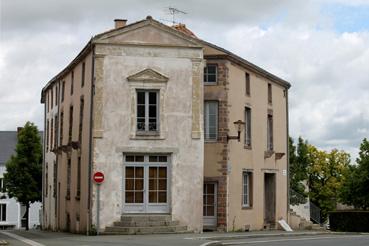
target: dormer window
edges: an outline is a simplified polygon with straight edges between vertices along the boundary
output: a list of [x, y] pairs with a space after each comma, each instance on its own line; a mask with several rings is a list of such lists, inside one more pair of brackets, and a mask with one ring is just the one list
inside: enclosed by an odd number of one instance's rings
[[217, 70], [217, 65], [215, 64], [209, 64], [204, 67], [204, 83], [207, 84], [217, 84], [217, 75], [218, 71]]

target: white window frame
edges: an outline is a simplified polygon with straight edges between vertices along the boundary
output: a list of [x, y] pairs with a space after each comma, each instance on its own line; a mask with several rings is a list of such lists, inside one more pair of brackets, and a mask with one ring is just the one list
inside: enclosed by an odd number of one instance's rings
[[[204, 84], [207, 85], [214, 85], [218, 84], [218, 65], [216, 64], [207, 64], [204, 69]], [[208, 74], [209, 76], [208, 70], [207, 72], [209, 66], [214, 66], [215, 68], [215, 81], [213, 81], [209, 82], [208, 79]]]
[[[204, 137], [205, 141], [217, 141], [218, 137], [218, 132], [219, 118], [218, 120], [219, 115], [218, 110], [219, 112], [219, 102], [217, 101], [205, 101], [204, 106]], [[210, 138], [209, 135], [209, 105], [213, 103], [216, 104], [216, 108], [215, 120], [216, 118], [215, 127], [216, 129], [215, 136], [214, 138]]]
[[[252, 175], [252, 173], [247, 171], [243, 171], [245, 172], [242, 172], [242, 207], [247, 208], [251, 207], [250, 198], [250, 175]], [[246, 181], [245, 183], [245, 179], [246, 177]]]
[[[136, 92], [136, 108], [138, 107], [138, 93], [140, 92], [144, 92], [145, 94], [145, 130], [138, 130], [137, 126], [138, 122], [137, 120], [138, 118], [138, 109], [136, 109], [136, 127], [137, 134], [144, 134], [151, 133], [158, 134], [160, 131], [160, 104], [159, 106], [160, 100], [160, 91], [158, 90], [154, 90], [150, 89], [150, 90], [141, 89], [137, 89]], [[156, 93], [156, 130], [149, 130], [149, 108], [150, 104], [149, 103], [149, 93], [154, 93], [152, 92]]]

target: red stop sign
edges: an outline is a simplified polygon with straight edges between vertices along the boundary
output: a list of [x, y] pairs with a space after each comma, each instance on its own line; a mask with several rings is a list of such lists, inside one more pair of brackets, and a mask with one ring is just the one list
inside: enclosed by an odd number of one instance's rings
[[95, 183], [99, 184], [103, 183], [104, 179], [104, 174], [101, 172], [95, 172], [93, 176], [93, 181], [94, 179]]

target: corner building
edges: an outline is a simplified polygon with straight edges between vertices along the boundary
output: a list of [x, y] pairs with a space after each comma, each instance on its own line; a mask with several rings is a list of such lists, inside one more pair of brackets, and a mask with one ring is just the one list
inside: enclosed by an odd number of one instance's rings
[[[125, 20], [116, 20], [116, 28], [93, 37], [73, 61], [43, 87], [41, 101], [45, 106], [43, 229], [64, 230], [82, 234], [98, 226], [100, 232], [117, 232], [136, 233], [129, 223], [141, 216], [145, 222], [164, 219], [165, 225], [173, 225], [172, 232], [187, 230], [201, 232], [204, 228], [229, 230], [243, 228], [260, 229], [264, 226], [274, 226], [277, 218], [287, 218], [287, 176], [283, 174], [287, 167], [287, 95], [288, 83], [225, 50], [199, 39], [183, 25], [170, 27], [148, 17], [144, 20], [127, 25]], [[241, 143], [226, 136], [237, 134], [232, 123], [239, 119], [246, 123], [245, 130], [241, 132]], [[105, 180], [99, 187], [99, 205], [97, 199], [97, 186], [91, 179], [96, 171], [104, 172]], [[273, 213], [262, 213], [273, 209], [264, 207], [264, 199], [275, 208]], [[144, 223], [139, 232], [150, 233], [146, 226], [152, 226]], [[268, 94], [272, 92], [272, 102], [268, 101]], [[248, 83], [249, 95], [243, 90]], [[97, 206], [99, 206], [99, 220], [97, 216]]]

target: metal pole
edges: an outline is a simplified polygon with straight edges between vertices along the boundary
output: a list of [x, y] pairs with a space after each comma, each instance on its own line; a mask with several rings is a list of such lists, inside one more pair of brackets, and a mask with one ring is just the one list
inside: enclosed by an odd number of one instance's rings
[[97, 184], [97, 212], [96, 216], [97, 214], [96, 225], [96, 232], [98, 236], [99, 234], [99, 219], [100, 215], [99, 217], [100, 205], [100, 184]]

